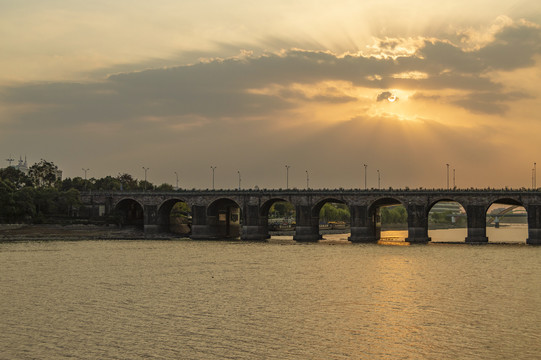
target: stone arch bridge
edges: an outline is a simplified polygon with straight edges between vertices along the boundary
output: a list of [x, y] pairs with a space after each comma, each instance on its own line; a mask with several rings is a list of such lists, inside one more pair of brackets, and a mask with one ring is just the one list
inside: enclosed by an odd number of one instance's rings
[[519, 205], [526, 209], [528, 216], [528, 244], [541, 244], [541, 192], [524, 190], [381, 190], [201, 190], [167, 192], [167, 193], [143, 192], [82, 193], [83, 203], [90, 206], [103, 217], [119, 212], [128, 221], [140, 224], [148, 235], [168, 230], [170, 210], [178, 202], [185, 202], [192, 211], [192, 239], [240, 238], [246, 240], [264, 240], [269, 238], [268, 213], [273, 203], [280, 201], [290, 202], [296, 208], [296, 226], [294, 238], [297, 241], [318, 241], [321, 237], [319, 233], [319, 211], [326, 202], [344, 203], [349, 207], [351, 215], [351, 235], [349, 240], [353, 242], [376, 242], [380, 235], [379, 211], [382, 206], [403, 205], [407, 211], [408, 225], [408, 236], [406, 241], [413, 243], [425, 243], [430, 241], [428, 234], [428, 214], [432, 207], [440, 201], [456, 201], [465, 209], [467, 218], [467, 236], [465, 241], [469, 243], [484, 243], [488, 241], [486, 234], [486, 211], [493, 204]]

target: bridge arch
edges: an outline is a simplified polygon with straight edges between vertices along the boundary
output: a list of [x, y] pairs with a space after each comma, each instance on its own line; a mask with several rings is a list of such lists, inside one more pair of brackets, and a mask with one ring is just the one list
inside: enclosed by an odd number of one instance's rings
[[434, 241], [456, 241], [456, 239], [465, 239], [467, 235], [468, 214], [467, 213], [466, 208], [461, 200], [450, 197], [444, 197], [432, 201], [427, 208], [426, 217], [428, 221], [428, 236]]
[[140, 229], [144, 229], [144, 207], [140, 202], [135, 199], [131, 198], [124, 198], [115, 203], [114, 209], [120, 218], [119, 221], [122, 226], [133, 226]]
[[[350, 207], [345, 200], [333, 197], [327, 197], [321, 199], [313, 205], [311, 212], [313, 217], [318, 225], [319, 234], [321, 238], [325, 238], [322, 233], [322, 231], [336, 231], [336, 230], [349, 232], [350, 226], [352, 222]], [[326, 207], [324, 206], [330, 203], [330, 207]], [[344, 207], [338, 206], [336, 204], [344, 205]]]
[[[295, 205], [285, 197], [273, 197], [263, 202], [259, 208], [258, 215], [259, 219], [258, 223], [259, 227], [258, 231], [262, 235], [259, 237], [267, 239], [271, 237], [269, 231], [293, 231], [295, 227], [296, 213]], [[286, 234], [282, 236], [291, 236]]]
[[[170, 232], [181, 235], [188, 235], [191, 231], [191, 208], [185, 200], [180, 198], [171, 198], [164, 201], [158, 206], [158, 223], [160, 231]], [[181, 207], [178, 205], [185, 205]]]
[[320, 212], [323, 207], [326, 203], [332, 203], [343, 204], [347, 206], [348, 206], [347, 202], [344, 200], [333, 197], [327, 197], [321, 199], [313, 205], [312, 210], [312, 216], [317, 217], [315, 216], [319, 217]]
[[495, 199], [486, 205], [485, 213], [486, 225], [486, 230], [488, 241], [500, 242], [499, 241], [507, 242], [512, 239], [523, 239], [524, 243], [528, 237], [528, 212], [524, 203], [518, 199], [510, 197], [503, 197]]
[[241, 209], [239, 204], [234, 200], [225, 197], [223, 198], [219, 198], [210, 203], [207, 208], [207, 222], [214, 237], [219, 238], [236, 238], [240, 237], [241, 231]]
[[[383, 197], [375, 200], [370, 203], [368, 210], [369, 223], [376, 241], [381, 239], [382, 225], [385, 225], [382, 219], [382, 209], [388, 207], [392, 206], [396, 206], [401, 207], [402, 211], [399, 215], [405, 216], [406, 221], [410, 214], [408, 214], [408, 209], [405, 203], [399, 199], [394, 197]], [[403, 237], [401, 233], [397, 233], [392, 235], [392, 237], [397, 237], [401, 239], [405, 239], [406, 238], [405, 234]], [[399, 222], [391, 224], [395, 227], [400, 226], [406, 227], [408, 224], [402, 224]], [[400, 219], [392, 221], [400, 221]], [[400, 229], [401, 231], [406, 229]]]
[[272, 206], [277, 203], [280, 202], [290, 203], [291, 205], [291, 202], [285, 198], [279, 197], [274, 197], [276, 198], [271, 198], [267, 200], [260, 206], [259, 211], [260, 216], [264, 217], [268, 217], [269, 216], [269, 212]]

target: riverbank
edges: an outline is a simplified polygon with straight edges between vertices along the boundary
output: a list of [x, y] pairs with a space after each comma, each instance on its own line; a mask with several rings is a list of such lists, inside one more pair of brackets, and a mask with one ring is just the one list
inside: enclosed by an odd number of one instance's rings
[[[7, 225], [0, 225], [0, 241], [19, 241], [42, 240], [58, 239], [63, 240], [128, 240], [145, 239], [145, 235], [142, 230], [134, 228], [119, 228], [115, 226], [79, 225], [30, 225], [9, 224]], [[161, 239], [172, 238], [169, 234], [168, 236], [157, 236]]]

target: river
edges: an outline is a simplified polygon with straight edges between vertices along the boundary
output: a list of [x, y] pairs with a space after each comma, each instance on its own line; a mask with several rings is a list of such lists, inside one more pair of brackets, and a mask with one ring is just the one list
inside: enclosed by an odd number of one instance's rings
[[490, 234], [503, 229], [489, 229], [489, 237], [503, 236], [505, 241], [519, 244], [478, 246], [442, 243], [459, 230], [437, 230], [430, 235], [439, 240], [427, 245], [400, 246], [400, 232], [384, 233], [388, 239], [380, 244], [350, 244], [346, 235], [326, 235], [327, 240], [312, 244], [296, 244], [290, 239], [277, 237], [266, 243], [199, 241], [61, 241], [0, 243], [0, 359], [449, 359], [535, 359], [541, 355], [541, 247], [526, 246], [520, 229], [507, 229], [507, 235]]

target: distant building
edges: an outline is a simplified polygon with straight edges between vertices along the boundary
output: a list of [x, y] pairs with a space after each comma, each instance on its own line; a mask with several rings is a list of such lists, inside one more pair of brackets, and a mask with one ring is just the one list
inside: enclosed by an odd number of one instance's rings
[[26, 157], [25, 155], [24, 163], [21, 156], [20, 158], [17, 165], [13, 165], [13, 167], [24, 173], [26, 175], [28, 175], [29, 170]]

